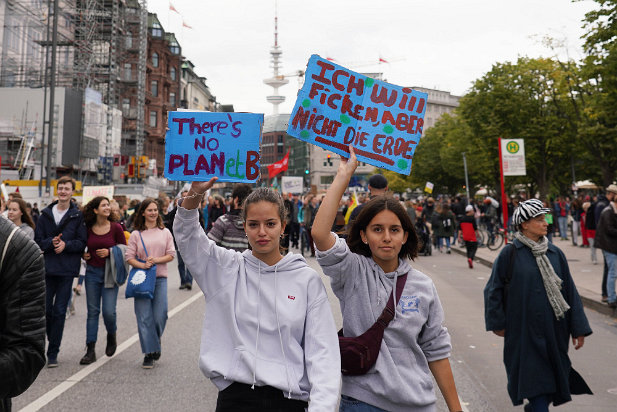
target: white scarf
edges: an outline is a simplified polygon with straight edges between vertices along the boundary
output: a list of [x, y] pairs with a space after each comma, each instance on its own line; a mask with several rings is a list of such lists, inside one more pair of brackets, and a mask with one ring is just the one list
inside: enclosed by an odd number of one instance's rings
[[560, 292], [563, 281], [557, 276], [546, 254], [548, 247], [548, 239], [544, 235], [538, 243], [525, 236], [521, 232], [516, 232], [515, 238], [531, 249], [532, 254], [535, 258], [540, 271], [548, 299], [558, 320], [565, 317], [565, 312], [571, 308], [565, 300]]

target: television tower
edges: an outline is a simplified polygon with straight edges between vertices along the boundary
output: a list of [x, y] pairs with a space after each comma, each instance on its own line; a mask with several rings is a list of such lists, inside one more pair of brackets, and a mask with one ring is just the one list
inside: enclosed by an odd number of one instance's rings
[[280, 60], [282, 55], [282, 50], [278, 43], [278, 33], [277, 2], [275, 2], [275, 19], [274, 44], [270, 51], [273, 71], [273, 77], [264, 80], [264, 83], [273, 88], [273, 92], [272, 95], [267, 96], [266, 100], [273, 105], [273, 113], [274, 115], [278, 114], [278, 105], [285, 101], [285, 96], [280, 95], [278, 89], [289, 82], [285, 77], [279, 74], [279, 69], [281, 66]]

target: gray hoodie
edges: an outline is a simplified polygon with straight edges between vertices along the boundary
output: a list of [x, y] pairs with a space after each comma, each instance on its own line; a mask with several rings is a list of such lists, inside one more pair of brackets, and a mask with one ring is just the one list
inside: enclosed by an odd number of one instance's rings
[[436, 399], [432, 377], [427, 363], [449, 357], [451, 348], [450, 337], [443, 324], [444, 314], [434, 284], [429, 277], [411, 267], [406, 260], [399, 260], [399, 268], [394, 273], [385, 273], [371, 258], [352, 253], [344, 240], [337, 237], [335, 245], [327, 251], [317, 251], [318, 262], [329, 277], [334, 294], [339, 298], [343, 317], [343, 335], [351, 337], [361, 335], [376, 321], [386, 304], [398, 276], [409, 273], [393, 320], [386, 329], [376, 364], [367, 374], [359, 376], [343, 376], [342, 394], [389, 411], [412, 411], [417, 412], [434, 411]]
[[309, 267], [301, 255], [288, 254], [274, 266], [268, 266], [248, 250], [242, 253], [220, 247], [207, 237], [199, 225], [197, 211], [179, 207], [174, 222], [174, 235], [183, 260], [205, 295], [206, 307], [199, 362], [202, 371], [221, 391], [235, 381], [260, 386], [269, 385], [282, 390], [287, 397], [309, 401], [309, 411], [335, 411], [339, 397], [340, 379], [340, 356], [335, 325], [324, 286], [318, 274]]

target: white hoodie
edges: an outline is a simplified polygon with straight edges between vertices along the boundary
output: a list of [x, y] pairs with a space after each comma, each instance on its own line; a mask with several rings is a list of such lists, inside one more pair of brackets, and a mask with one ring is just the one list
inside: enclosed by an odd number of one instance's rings
[[318, 274], [309, 267], [301, 255], [288, 254], [274, 266], [269, 266], [253, 256], [250, 250], [241, 253], [220, 247], [207, 237], [199, 224], [197, 209], [189, 210], [179, 207], [174, 222], [174, 232], [176, 243], [186, 265], [205, 295], [206, 307], [199, 362], [202, 372], [221, 390], [236, 382], [260, 386], [269, 385], [282, 390], [287, 397], [309, 401], [309, 411], [334, 411], [338, 403], [340, 384], [340, 357], [337, 334], [325, 288]]

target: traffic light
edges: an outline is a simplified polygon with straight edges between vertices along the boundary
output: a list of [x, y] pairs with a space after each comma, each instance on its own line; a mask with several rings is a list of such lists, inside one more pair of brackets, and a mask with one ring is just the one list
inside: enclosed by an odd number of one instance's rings
[[309, 173], [309, 169], [305, 169], [305, 174], [308, 175]]

